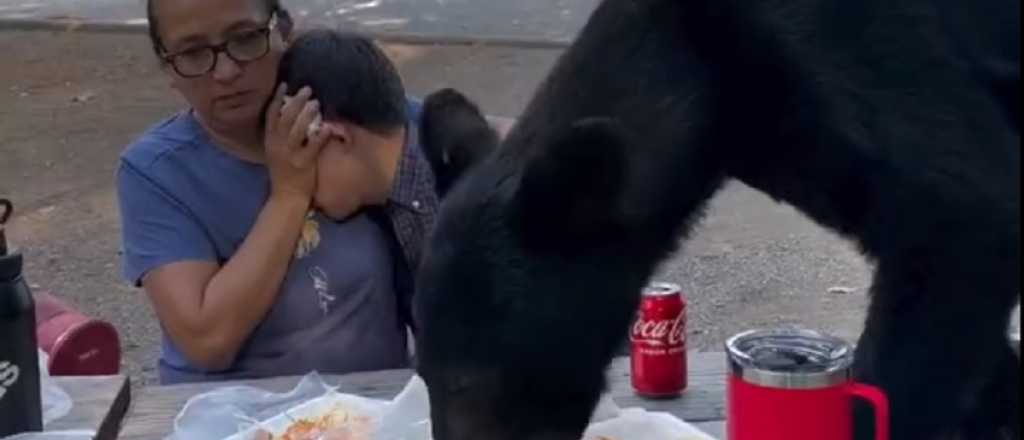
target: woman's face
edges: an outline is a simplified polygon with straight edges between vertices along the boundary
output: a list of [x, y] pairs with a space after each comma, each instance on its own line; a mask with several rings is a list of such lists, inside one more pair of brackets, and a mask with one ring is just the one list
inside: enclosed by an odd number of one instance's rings
[[[286, 45], [279, 30], [271, 30], [267, 54], [253, 61], [237, 62], [224, 53], [218, 54], [214, 70], [195, 78], [183, 77], [168, 65], [166, 70], [170, 76], [172, 87], [179, 91], [207, 124], [222, 130], [248, 129], [262, 121], [264, 104], [274, 92], [278, 65]], [[222, 43], [230, 39], [251, 34], [267, 26], [271, 18], [260, 0], [154, 0], [154, 13], [158, 20], [158, 33], [167, 54], [173, 54]]]

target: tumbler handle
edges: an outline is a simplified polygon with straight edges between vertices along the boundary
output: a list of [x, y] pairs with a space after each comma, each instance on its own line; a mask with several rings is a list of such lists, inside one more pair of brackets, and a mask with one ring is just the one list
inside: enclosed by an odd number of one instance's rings
[[887, 396], [878, 388], [872, 386], [856, 383], [852, 383], [846, 387], [846, 392], [851, 395], [867, 401], [873, 407], [875, 414], [875, 440], [889, 440], [890, 416], [890, 408]]

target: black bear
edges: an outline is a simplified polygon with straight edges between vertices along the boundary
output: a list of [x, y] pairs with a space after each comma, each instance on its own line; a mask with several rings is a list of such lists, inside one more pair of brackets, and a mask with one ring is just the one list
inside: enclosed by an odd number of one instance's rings
[[[891, 398], [893, 440], [1020, 439], [1019, 361], [1008, 343], [1007, 330], [1020, 290], [1019, 0], [764, 0], [604, 0], [533, 97], [516, 126], [500, 146], [479, 121], [466, 125], [475, 108], [448, 99], [463, 117], [436, 117], [424, 145], [436, 153], [464, 143], [435, 133], [463, 133], [497, 151], [469, 169], [448, 192], [418, 278], [418, 370], [429, 386], [436, 440], [578, 440], [605, 385], [604, 373], [634, 315], [642, 287], [699, 217], [703, 205], [729, 179], [738, 179], [803, 212], [820, 224], [857, 243], [877, 267], [866, 329], [857, 346], [857, 379], [882, 387]], [[858, 411], [858, 440], [871, 439], [870, 416]]]

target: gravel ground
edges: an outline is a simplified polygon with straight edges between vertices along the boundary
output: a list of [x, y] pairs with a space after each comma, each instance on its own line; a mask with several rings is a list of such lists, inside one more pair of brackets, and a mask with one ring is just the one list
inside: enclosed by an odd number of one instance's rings
[[[181, 105], [154, 64], [145, 39], [139, 35], [0, 31], [0, 51], [6, 60], [0, 78], [0, 195], [13, 197], [20, 208], [9, 233], [13, 241], [24, 248], [28, 257], [28, 276], [33, 286], [69, 300], [87, 313], [115, 323], [121, 331], [125, 350], [124, 367], [137, 384], [153, 383], [159, 327], [142, 295], [119, 279], [119, 227], [112, 175], [119, 151], [145, 127]], [[871, 270], [851, 246], [815, 225], [786, 205], [780, 205], [740, 184], [732, 184], [714, 200], [707, 215], [684, 250], [663, 265], [657, 278], [682, 284], [691, 302], [690, 339], [692, 348], [718, 351], [727, 336], [755, 326], [797, 323], [824, 330], [852, 340], [861, 331]], [[515, 115], [560, 52], [549, 50], [525, 50], [473, 47], [388, 46], [389, 53], [396, 59], [411, 91], [418, 94], [443, 86], [457, 86], [479, 101], [490, 114]]]

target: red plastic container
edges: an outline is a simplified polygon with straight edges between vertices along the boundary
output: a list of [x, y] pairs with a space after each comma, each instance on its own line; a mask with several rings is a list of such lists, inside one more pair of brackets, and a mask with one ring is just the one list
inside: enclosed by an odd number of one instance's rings
[[38, 346], [49, 355], [48, 369], [52, 376], [85, 376], [118, 374], [120, 369], [121, 349], [117, 330], [109, 323], [88, 317], [51, 295], [44, 293], [35, 294]]

